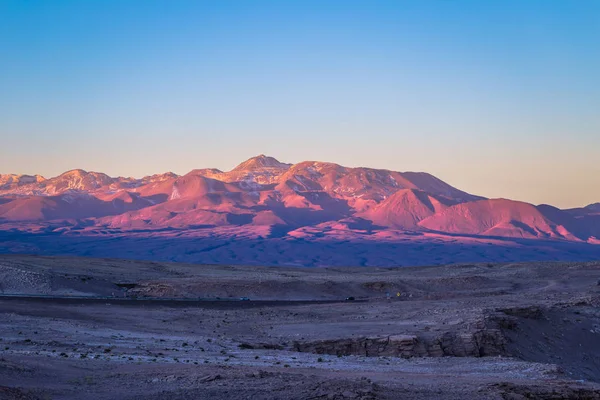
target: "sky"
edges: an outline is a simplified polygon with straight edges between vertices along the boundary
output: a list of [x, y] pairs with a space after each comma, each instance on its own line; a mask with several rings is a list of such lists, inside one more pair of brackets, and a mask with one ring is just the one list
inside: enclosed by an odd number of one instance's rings
[[402, 171], [426, 171], [469, 193], [573, 208], [600, 201], [600, 2], [596, 0], [559, 1], [547, 0], [412, 0], [377, 1], [151, 0], [0, 0], [0, 173], [41, 174], [48, 177], [76, 168], [104, 172], [113, 176], [140, 176], [169, 171], [183, 174], [195, 168], [213, 167], [228, 170], [249, 157], [264, 153], [286, 162], [316, 160]]

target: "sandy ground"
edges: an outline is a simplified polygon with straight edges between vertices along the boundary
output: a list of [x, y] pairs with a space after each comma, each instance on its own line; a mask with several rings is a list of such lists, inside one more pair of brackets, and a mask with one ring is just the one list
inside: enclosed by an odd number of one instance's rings
[[[0, 297], [0, 399], [488, 399], [600, 399], [600, 263], [491, 264], [409, 268], [280, 268], [216, 266], [64, 257], [2, 256], [0, 260], [0, 288], [3, 295], [32, 294], [49, 296], [42, 299]], [[75, 296], [115, 296], [121, 301], [53, 300], [53, 296]], [[165, 302], [132, 300], [150, 297], [157, 298], [221, 298], [217, 301]], [[240, 297], [249, 297], [251, 301], [234, 301]], [[343, 301], [352, 295], [356, 301]]]

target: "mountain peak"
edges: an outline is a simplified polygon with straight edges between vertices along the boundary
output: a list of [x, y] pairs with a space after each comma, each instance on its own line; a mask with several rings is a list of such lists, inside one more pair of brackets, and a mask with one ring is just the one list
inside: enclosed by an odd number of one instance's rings
[[291, 164], [282, 163], [273, 157], [267, 156], [263, 154], [259, 155], [251, 158], [243, 162], [233, 169], [232, 171], [243, 171], [260, 169], [264, 168], [268, 168], [285, 169], [289, 168]]
[[65, 172], [59, 175], [59, 177], [81, 177], [85, 176], [89, 174], [88, 171], [86, 171], [82, 169], [74, 169]]

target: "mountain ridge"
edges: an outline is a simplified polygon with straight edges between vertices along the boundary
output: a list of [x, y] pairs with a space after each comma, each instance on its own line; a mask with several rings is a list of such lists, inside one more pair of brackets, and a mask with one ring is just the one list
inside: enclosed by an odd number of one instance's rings
[[134, 229], [192, 229], [222, 226], [264, 226], [284, 232], [306, 227], [315, 234], [333, 229], [340, 231], [354, 231], [367, 225], [369, 231], [399, 230], [454, 235], [466, 235], [572, 241], [597, 243], [600, 236], [600, 205], [596, 203], [577, 209], [563, 210], [547, 205], [536, 205], [507, 199], [489, 199], [462, 191], [425, 172], [402, 172], [362, 167], [347, 167], [334, 163], [318, 161], [305, 161], [294, 164], [283, 163], [275, 158], [262, 154], [244, 161], [229, 171], [207, 168], [193, 170], [182, 176], [169, 172], [139, 178], [111, 177], [103, 173], [75, 169], [51, 178], [44, 178], [39, 175], [0, 175], [0, 230], [3, 223], [39, 223], [53, 221], [70, 229], [68, 221], [85, 220], [88, 227], [130, 230]]

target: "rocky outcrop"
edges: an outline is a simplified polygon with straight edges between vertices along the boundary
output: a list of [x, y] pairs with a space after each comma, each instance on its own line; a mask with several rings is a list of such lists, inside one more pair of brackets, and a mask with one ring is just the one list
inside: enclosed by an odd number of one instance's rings
[[498, 311], [500, 311], [507, 315], [524, 318], [531, 319], [538, 319], [542, 318], [543, 313], [541, 308], [537, 306], [529, 306], [527, 307], [521, 307], [505, 308]]
[[498, 391], [502, 399], [509, 400], [519, 400], [534, 399], [551, 400], [584, 399], [589, 400], [600, 399], [600, 390], [592, 385], [582, 382], [559, 382], [552, 385], [542, 384], [517, 384], [509, 382], [498, 383], [488, 387], [493, 391]]
[[440, 336], [432, 337], [421, 337], [414, 335], [399, 335], [322, 340], [309, 342], [293, 342], [294, 351], [337, 355], [386, 356], [406, 358], [419, 357], [441, 357], [445, 356], [464, 357], [476, 357], [502, 355], [507, 355], [505, 348], [506, 340], [501, 331], [497, 329], [484, 329], [473, 332], [458, 333], [452, 332], [447, 332]]

